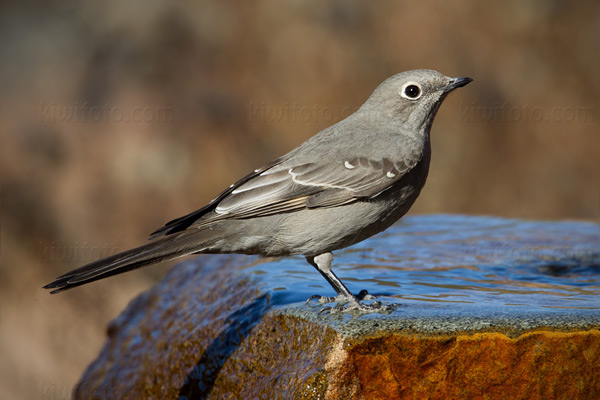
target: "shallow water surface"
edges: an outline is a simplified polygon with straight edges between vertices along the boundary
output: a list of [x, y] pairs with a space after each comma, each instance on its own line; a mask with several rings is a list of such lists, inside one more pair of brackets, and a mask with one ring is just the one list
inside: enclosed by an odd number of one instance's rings
[[[571, 309], [578, 314], [600, 314], [600, 230], [598, 224], [582, 222], [542, 222], [486, 217], [451, 215], [408, 216], [386, 231], [352, 247], [334, 252], [334, 270], [352, 292], [357, 293], [363, 289], [379, 296], [382, 302], [400, 304], [402, 312], [422, 312], [432, 308], [455, 314], [499, 313], [558, 312], [563, 314]], [[334, 291], [315, 269], [302, 256], [268, 260], [256, 259], [256, 263], [243, 268], [263, 282], [264, 290], [270, 292], [275, 306], [303, 302], [313, 294], [332, 296]]]

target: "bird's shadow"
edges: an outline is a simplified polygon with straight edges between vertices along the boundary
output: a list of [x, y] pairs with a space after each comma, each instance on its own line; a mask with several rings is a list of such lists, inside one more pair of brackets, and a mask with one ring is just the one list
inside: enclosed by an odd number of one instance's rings
[[272, 306], [270, 294], [266, 293], [256, 298], [253, 302], [229, 315], [226, 320], [227, 327], [215, 338], [202, 355], [197, 363], [188, 374], [186, 381], [179, 391], [179, 400], [187, 400], [206, 399], [210, 394], [218, 375], [226, 361], [252, 330], [261, 320], [263, 316]]

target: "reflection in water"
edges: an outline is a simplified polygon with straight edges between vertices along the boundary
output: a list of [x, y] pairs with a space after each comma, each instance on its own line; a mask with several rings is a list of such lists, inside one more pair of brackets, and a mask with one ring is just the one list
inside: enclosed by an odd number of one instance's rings
[[[424, 301], [454, 304], [467, 310], [471, 305], [484, 306], [509, 311], [516, 307], [547, 308], [600, 309], [600, 238], [598, 225], [580, 222], [537, 222], [481, 217], [435, 215], [431, 216], [408, 217], [385, 232], [345, 250], [337, 251], [334, 267], [341, 279], [355, 292], [366, 289], [371, 293], [389, 297], [386, 301], [416, 306]], [[333, 291], [317, 272], [308, 267], [302, 257], [271, 260], [246, 268], [254, 274], [267, 273], [259, 278], [265, 282], [265, 290], [275, 291], [273, 305], [281, 305], [304, 301], [312, 294], [331, 295]]]

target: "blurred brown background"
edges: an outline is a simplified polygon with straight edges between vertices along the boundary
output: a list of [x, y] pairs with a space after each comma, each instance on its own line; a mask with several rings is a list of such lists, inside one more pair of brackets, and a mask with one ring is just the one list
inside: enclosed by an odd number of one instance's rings
[[127, 274], [53, 297], [39, 288], [58, 274], [102, 256], [142, 243], [149, 232], [175, 217], [199, 208], [238, 177], [298, 145], [301, 141], [353, 112], [386, 77], [407, 69], [432, 68], [451, 76], [471, 76], [476, 82], [450, 96], [441, 109], [432, 130], [433, 158], [429, 180], [411, 213], [466, 213], [537, 219], [577, 219], [598, 221], [599, 196], [600, 2], [586, 1], [422, 2], [394, 1], [230, 1], [176, 1], [110, 1], [81, 3], [73, 1], [16, 2], [0, 5], [1, 225], [0, 336], [0, 390], [3, 398], [68, 398], [72, 387], [103, 344], [105, 326], [134, 297], [166, 273], [165, 265]]

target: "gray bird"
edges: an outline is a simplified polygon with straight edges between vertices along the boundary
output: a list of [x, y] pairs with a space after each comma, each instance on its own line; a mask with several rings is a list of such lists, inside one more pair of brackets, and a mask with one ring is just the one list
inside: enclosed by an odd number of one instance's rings
[[352, 115], [318, 133], [285, 155], [255, 170], [232, 185], [201, 209], [169, 222], [151, 234], [150, 243], [91, 263], [60, 276], [44, 287], [55, 293], [124, 272], [186, 255], [200, 253], [239, 253], [266, 256], [304, 255], [309, 263], [319, 271], [338, 294], [335, 298], [320, 297], [321, 303], [335, 301], [346, 306], [347, 310], [373, 311], [379, 307], [360, 302], [366, 297], [366, 290], [355, 297], [332, 271], [333, 251], [350, 246], [388, 228], [409, 210], [425, 184], [430, 162], [430, 129], [437, 111], [448, 93], [471, 82], [471, 77], [450, 78], [432, 70], [413, 70], [392, 76], [379, 85], [365, 103]]

